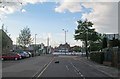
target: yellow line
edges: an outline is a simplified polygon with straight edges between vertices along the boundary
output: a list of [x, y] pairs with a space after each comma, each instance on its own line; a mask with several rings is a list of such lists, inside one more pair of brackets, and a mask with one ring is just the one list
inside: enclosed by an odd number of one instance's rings
[[55, 57], [49, 62], [49, 63], [43, 70], [38, 76], [39, 78], [41, 76], [48, 67], [52, 62], [53, 61]]

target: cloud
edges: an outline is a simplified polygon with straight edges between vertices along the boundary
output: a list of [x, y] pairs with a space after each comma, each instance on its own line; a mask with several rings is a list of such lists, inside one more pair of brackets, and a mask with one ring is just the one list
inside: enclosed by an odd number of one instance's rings
[[120, 0], [91, 0], [88, 2], [118, 2]]
[[[82, 19], [86, 19], [87, 17], [87, 19], [92, 21], [94, 23], [94, 27], [97, 29], [95, 30], [101, 33], [118, 33], [118, 3], [116, 3], [120, 0], [108, 0], [110, 1], [106, 0], [90, 0], [85, 2], [82, 0], [61, 0], [63, 1], [59, 2], [59, 7], [58, 5], [55, 9], [55, 12], [64, 13], [67, 11], [72, 12], [70, 13], [81, 12], [82, 14]], [[82, 6], [86, 7], [87, 8], [91, 8], [91, 12], [90, 13], [86, 12], [82, 12], [83, 8], [82, 10]]]
[[22, 9], [21, 12], [24, 13], [27, 11], [24, 9]]
[[74, 13], [77, 12], [81, 12], [82, 10], [82, 5], [81, 7], [80, 3], [85, 2], [117, 2], [120, 0], [85, 0], [87, 1], [83, 0], [61, 0], [61, 1], [57, 3], [60, 5], [55, 8], [55, 12], [64, 13], [67, 11]]
[[4, 2], [2, 3], [0, 3], [0, 19], [4, 19], [2, 18], [6, 17], [7, 14], [11, 14], [15, 12], [15, 11], [19, 11], [21, 9], [21, 5], [17, 3], [9, 2], [11, 3]]
[[5, 18], [3, 17], [9, 14], [11, 14], [17, 11], [26, 12], [26, 10], [21, 8], [24, 8], [22, 7], [28, 4], [42, 3], [48, 1], [46, 0], [2, 0], [1, 2], [3, 3], [0, 3], [0, 19], [1, 19]]
[[20, 0], [21, 2], [26, 3], [34, 4], [37, 3], [42, 3], [48, 1], [46, 0]]
[[[62, 1], [64, 2], [60, 2], [60, 6], [58, 6], [55, 8], [55, 12], [56, 12], [62, 13], [68, 10], [69, 11], [73, 13], [76, 12], [80, 12], [82, 8], [79, 2], [74, 2], [74, 0], [69, 0], [71, 1], [67, 0]], [[77, 0], [77, 1], [78, 1], [79, 0]]]
[[95, 3], [83, 3], [83, 7], [84, 6], [88, 8], [89, 7], [93, 9], [91, 13], [85, 13], [82, 15], [82, 19], [86, 19], [87, 17], [87, 19], [92, 21], [94, 23], [94, 27], [96, 28], [98, 32], [105, 33], [117, 33], [118, 32], [117, 28], [118, 30], [118, 3], [112, 2], [108, 3], [104, 2], [106, 3], [101, 2], [103, 3], [97, 2]]

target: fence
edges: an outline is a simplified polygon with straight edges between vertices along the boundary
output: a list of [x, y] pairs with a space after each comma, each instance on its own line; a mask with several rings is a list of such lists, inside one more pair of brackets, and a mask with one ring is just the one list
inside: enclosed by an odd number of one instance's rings
[[101, 52], [97, 51], [90, 53], [90, 58], [91, 60], [101, 64], [103, 64], [107, 65], [107, 64], [111, 66], [119, 68], [120, 66], [120, 48], [116, 47], [112, 47], [114, 48], [107, 48], [105, 49]]

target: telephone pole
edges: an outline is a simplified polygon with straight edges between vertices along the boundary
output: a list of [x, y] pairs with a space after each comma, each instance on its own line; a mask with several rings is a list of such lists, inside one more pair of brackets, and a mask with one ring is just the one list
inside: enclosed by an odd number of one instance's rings
[[47, 53], [49, 53], [49, 36], [47, 39]]
[[37, 34], [35, 34], [35, 49], [34, 47], [35, 51], [34, 56], [36, 53], [36, 38]]
[[66, 32], [68, 32], [68, 30], [62, 29], [64, 31], [65, 35], [65, 55], [66, 53], [66, 42], [67, 44], [66, 39]]

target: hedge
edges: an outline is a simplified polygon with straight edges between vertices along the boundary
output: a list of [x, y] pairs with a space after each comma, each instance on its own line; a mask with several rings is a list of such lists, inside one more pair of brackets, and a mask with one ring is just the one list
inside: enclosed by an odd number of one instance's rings
[[103, 64], [104, 58], [104, 53], [102, 52], [93, 52], [91, 53], [90, 54], [90, 58], [91, 60], [101, 64]]

